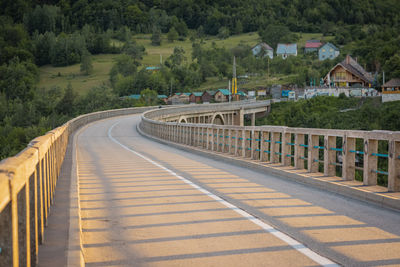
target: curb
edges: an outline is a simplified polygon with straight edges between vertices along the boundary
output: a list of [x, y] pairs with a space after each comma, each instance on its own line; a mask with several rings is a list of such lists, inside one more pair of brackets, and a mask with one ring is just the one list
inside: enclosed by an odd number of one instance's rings
[[400, 211], [400, 199], [388, 196], [381, 193], [376, 193], [364, 190], [362, 187], [354, 187], [344, 184], [340, 177], [335, 181], [327, 181], [321, 178], [329, 178], [324, 176], [313, 177], [305, 173], [303, 175], [279, 169], [278, 168], [284, 166], [280, 165], [273, 166], [271, 164], [254, 161], [247, 159], [234, 157], [220, 152], [206, 150], [204, 149], [167, 141], [147, 134], [142, 131], [140, 124], [136, 126], [139, 134], [149, 139], [151, 139], [159, 143], [168, 145], [181, 150], [186, 151], [210, 158], [220, 161], [233, 164], [261, 172], [265, 172], [271, 174], [299, 183], [306, 185], [310, 185], [316, 188], [338, 194], [347, 197], [383, 207]]
[[85, 265], [83, 254], [82, 234], [80, 206], [80, 199], [78, 178], [77, 157], [76, 144], [77, 138], [81, 131], [87, 127], [85, 126], [72, 134], [72, 163], [71, 174], [70, 197], [70, 223], [68, 235], [67, 267], [73, 267], [77, 266], [84, 267]]

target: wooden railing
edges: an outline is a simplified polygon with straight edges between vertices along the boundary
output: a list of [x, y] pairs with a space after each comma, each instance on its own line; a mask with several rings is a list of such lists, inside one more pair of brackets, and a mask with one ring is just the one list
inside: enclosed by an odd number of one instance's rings
[[146, 107], [144, 108], [132, 108], [99, 112], [83, 115], [74, 119], [42, 136], [31, 141], [27, 148], [14, 157], [8, 158], [0, 162], [0, 266], [35, 266], [38, 261], [39, 244], [43, 243], [48, 218], [55, 195], [57, 181], [71, 134], [80, 127], [94, 121], [122, 115], [141, 113], [155, 107]]

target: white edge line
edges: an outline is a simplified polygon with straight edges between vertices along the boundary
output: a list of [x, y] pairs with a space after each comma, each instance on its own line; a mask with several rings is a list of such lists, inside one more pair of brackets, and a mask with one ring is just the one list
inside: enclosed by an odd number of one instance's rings
[[177, 174], [173, 171], [167, 168], [143, 155], [129, 148], [118, 141], [111, 135], [112, 129], [120, 122], [116, 122], [109, 128], [108, 133], [108, 137], [114, 142], [119, 145], [123, 148], [131, 152], [145, 160], [162, 169], [186, 183], [194, 188], [216, 200], [244, 217], [259, 226], [263, 229], [286, 243], [296, 250], [303, 254], [317, 263], [323, 266], [333, 267], [338, 265], [327, 258], [320, 255], [305, 246], [289, 236], [283, 233], [245, 211], [230, 203], [187, 179]]

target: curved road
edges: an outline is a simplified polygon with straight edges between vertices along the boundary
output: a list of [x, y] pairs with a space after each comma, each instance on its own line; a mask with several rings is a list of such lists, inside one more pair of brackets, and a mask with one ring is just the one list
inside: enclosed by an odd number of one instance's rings
[[85, 263], [89, 266], [248, 266], [311, 266], [324, 265], [367, 266], [400, 265], [400, 213], [371, 205], [268, 175], [179, 150], [154, 142], [139, 135], [136, 128], [141, 116], [133, 115], [95, 122], [80, 131], [77, 141], [77, 158]]

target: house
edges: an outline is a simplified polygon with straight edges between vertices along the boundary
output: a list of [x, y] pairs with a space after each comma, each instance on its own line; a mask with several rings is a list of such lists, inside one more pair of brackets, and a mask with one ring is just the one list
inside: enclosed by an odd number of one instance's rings
[[209, 103], [214, 100], [214, 98], [216, 91], [210, 90], [206, 91], [204, 91], [202, 95], [202, 102], [205, 103]]
[[243, 100], [247, 98], [247, 97], [246, 93], [242, 91], [238, 91], [237, 94], [238, 95], [240, 100]]
[[339, 56], [340, 52], [338, 48], [332, 44], [331, 43], [327, 43], [325, 44], [319, 48], [318, 53], [320, 62], [326, 59], [333, 59]]
[[185, 104], [189, 103], [189, 95], [187, 95], [191, 93], [175, 93], [175, 94], [168, 98], [168, 104], [173, 104], [171, 105], [180, 104]]
[[158, 97], [157, 95], [158, 99], [162, 101], [166, 104], [168, 99], [169, 98], [165, 95], [158, 95]]
[[400, 99], [400, 78], [395, 78], [382, 85], [382, 102], [397, 101], [399, 101]]
[[297, 56], [297, 44], [293, 43], [295, 44], [278, 44], [277, 49], [277, 56], [281, 56], [284, 59], [291, 55], [293, 56]]
[[202, 98], [203, 92], [193, 92], [189, 97], [189, 102], [192, 103], [200, 103], [202, 102]]
[[263, 57], [267, 56], [271, 59], [273, 59], [273, 55], [274, 51], [269, 45], [263, 42], [256, 45], [251, 49], [254, 56], [261, 56]]
[[160, 67], [148, 66], [150, 67], [146, 67], [146, 70], [149, 71], [156, 71], [160, 70]]
[[327, 85], [337, 87], [352, 87], [357, 86], [358, 88], [363, 87], [371, 87], [374, 80], [373, 76], [367, 72], [359, 65], [357, 61], [352, 58], [351, 56], [347, 55], [346, 58], [331, 69], [324, 79], [324, 83]]
[[142, 97], [141, 96], [140, 94], [133, 94], [126, 97], [130, 99], [138, 100]]
[[227, 89], [218, 89], [214, 96], [214, 100], [217, 102], [228, 102], [229, 100], [230, 95], [230, 91]]
[[320, 40], [318, 40], [312, 39], [314, 40], [310, 40], [306, 41], [305, 47], [304, 50], [305, 53], [309, 53], [318, 52], [319, 48], [323, 45]]

